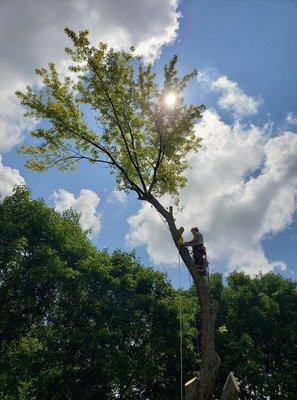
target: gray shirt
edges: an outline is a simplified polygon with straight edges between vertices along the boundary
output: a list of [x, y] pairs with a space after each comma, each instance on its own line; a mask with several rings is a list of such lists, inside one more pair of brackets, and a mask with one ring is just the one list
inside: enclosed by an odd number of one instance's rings
[[193, 246], [198, 245], [203, 245], [203, 234], [202, 236], [201, 232], [195, 232], [193, 236], [194, 236], [191, 242], [192, 247]]

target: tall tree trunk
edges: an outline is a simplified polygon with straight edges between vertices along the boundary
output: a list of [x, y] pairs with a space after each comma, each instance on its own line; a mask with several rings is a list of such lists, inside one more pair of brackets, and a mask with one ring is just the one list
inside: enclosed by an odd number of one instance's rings
[[168, 224], [172, 238], [184, 263], [189, 271], [195, 284], [196, 289], [201, 308], [201, 367], [199, 373], [199, 383], [198, 387], [197, 400], [211, 400], [214, 390], [218, 371], [220, 364], [220, 359], [215, 349], [215, 325], [218, 307], [218, 302], [211, 300], [206, 283], [206, 279], [202, 276], [192, 258], [187, 248], [178, 246], [179, 234], [173, 215], [165, 209], [155, 197], [149, 194], [142, 198], [147, 201], [161, 214]]

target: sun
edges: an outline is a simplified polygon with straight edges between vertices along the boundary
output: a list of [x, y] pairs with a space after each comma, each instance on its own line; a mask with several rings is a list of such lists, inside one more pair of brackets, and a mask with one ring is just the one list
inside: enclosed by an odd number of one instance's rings
[[176, 102], [176, 95], [172, 92], [171, 92], [167, 94], [165, 98], [165, 104], [169, 107], [173, 107]]

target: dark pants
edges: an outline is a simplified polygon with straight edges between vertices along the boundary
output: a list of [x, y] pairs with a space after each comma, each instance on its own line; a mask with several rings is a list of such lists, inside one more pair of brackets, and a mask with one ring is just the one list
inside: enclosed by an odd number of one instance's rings
[[202, 245], [196, 245], [192, 247], [193, 251], [193, 256], [194, 262], [195, 264], [199, 264], [202, 268], [204, 261], [204, 259], [202, 253]]

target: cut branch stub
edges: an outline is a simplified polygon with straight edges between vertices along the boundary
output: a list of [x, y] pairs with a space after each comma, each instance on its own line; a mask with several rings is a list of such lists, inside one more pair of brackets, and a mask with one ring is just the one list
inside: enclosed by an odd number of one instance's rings
[[236, 400], [238, 399], [238, 395], [240, 391], [240, 384], [236, 378], [235, 377], [233, 372], [230, 372], [226, 380], [223, 390], [222, 395], [220, 400]]
[[198, 389], [198, 378], [196, 377], [194, 377], [184, 385], [185, 391], [185, 400], [195, 400], [197, 399]]

